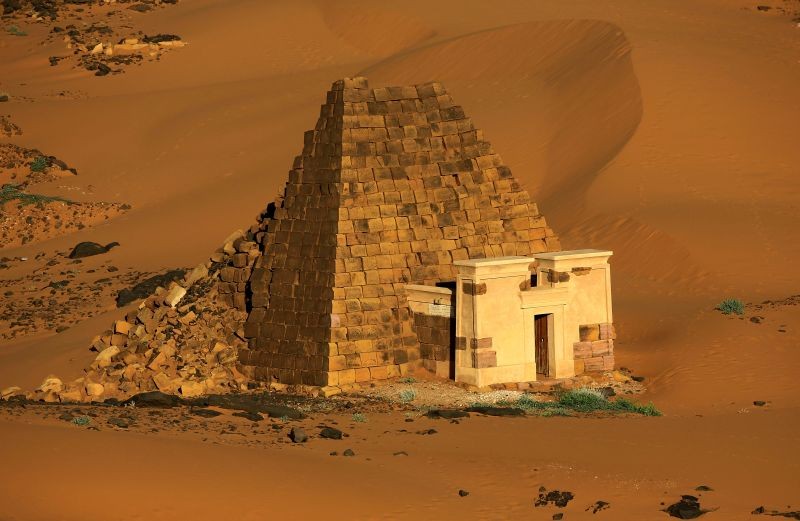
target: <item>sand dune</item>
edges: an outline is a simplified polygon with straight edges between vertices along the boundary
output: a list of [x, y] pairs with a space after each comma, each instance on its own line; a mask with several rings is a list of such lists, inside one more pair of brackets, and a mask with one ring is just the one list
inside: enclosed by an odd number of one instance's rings
[[[611, 0], [462, 2], [409, 0], [401, 8], [366, 1], [324, 2], [186, 0], [151, 14], [125, 13], [127, 24], [146, 33], [178, 33], [189, 45], [119, 74], [98, 79], [85, 70], [49, 66], [47, 57], [68, 52], [61, 41], [39, 45], [49, 28], [31, 22], [25, 38], [0, 34], [1, 90], [12, 94], [0, 112], [10, 114], [25, 134], [1, 139], [52, 153], [78, 169], [80, 176], [36, 186], [39, 193], [132, 204], [132, 210], [106, 223], [30, 245], [0, 250], [0, 256], [19, 257], [66, 250], [80, 240], [121, 243], [105, 257], [123, 270], [155, 271], [198, 264], [233, 229], [247, 227], [282, 187], [305, 130], [312, 127], [332, 80], [364, 73], [373, 87], [441, 80], [533, 196], [566, 248], [597, 247], [616, 251], [612, 261], [618, 363], [646, 377], [647, 394], [669, 417], [661, 420], [604, 420], [591, 450], [578, 443], [584, 419], [512, 428], [516, 443], [529, 447], [530, 436], [559, 450], [527, 453], [519, 467], [494, 465], [517, 458], [514, 444], [492, 444], [492, 453], [480, 460], [485, 441], [508, 427], [489, 418], [467, 436], [455, 431], [426, 459], [408, 460], [408, 468], [397, 470], [391, 457], [374, 461], [395, 473], [391, 484], [414, 497], [400, 502], [394, 493], [375, 485], [386, 472], [362, 465], [359, 472], [323, 466], [324, 454], [304, 455], [299, 464], [310, 475], [325, 467], [328, 478], [315, 480], [330, 505], [346, 496], [345, 488], [367, 484], [362, 518], [406, 518], [429, 490], [419, 479], [436, 462], [468, 474], [467, 461], [480, 461], [481, 482], [493, 499], [479, 501], [478, 517], [491, 518], [504, 507], [527, 516], [529, 499], [518, 486], [492, 488], [491, 482], [515, 482], [525, 466], [546, 460], [552, 481], [573, 482], [596, 500], [606, 493], [631, 504], [620, 515], [643, 520], [664, 497], [686, 492], [707, 478], [723, 485], [725, 509], [709, 516], [746, 519], [758, 501], [789, 502], [798, 459], [792, 455], [800, 401], [795, 382], [800, 315], [797, 306], [749, 307], [743, 321], [712, 310], [726, 296], [753, 303], [800, 294], [796, 263], [800, 256], [800, 149], [797, 145], [800, 81], [798, 29], [783, 12], [756, 10], [756, 2], [711, 0], [688, 3]], [[92, 355], [85, 348], [119, 311], [113, 310], [62, 332], [0, 343], [0, 385], [34, 385], [49, 372], [76, 377]], [[246, 461], [276, 467], [298, 464], [285, 457], [212, 445], [184, 448], [160, 437], [132, 441], [144, 451], [156, 444], [155, 460], [176, 451], [175, 464], [185, 465], [201, 450], [219, 467], [235, 474]], [[66, 435], [50, 425], [22, 429], [1, 425], [21, 448], [26, 435], [43, 447]], [[420, 512], [468, 517], [477, 511], [438, 496]], [[260, 466], [247, 464], [243, 488], [223, 487], [222, 495], [233, 504], [263, 474]], [[162, 474], [187, 503], [200, 474]], [[78, 465], [75, 454], [49, 454], [41, 467], [55, 473], [59, 464]], [[174, 513], [161, 495], [152, 499], [151, 519], [167, 518]], [[116, 433], [99, 433], [92, 450], [118, 450]], [[64, 518], [81, 511], [74, 488], [57, 489], [68, 498]], [[48, 518], [52, 509], [13, 510], [20, 519]], [[463, 487], [441, 471], [434, 476], [437, 487]], [[306, 497], [308, 490], [296, 484], [281, 489], [290, 497]], [[89, 450], [85, 431], [64, 438]], [[127, 461], [138, 480], [150, 471]], [[25, 470], [24, 449], [10, 467]], [[580, 507], [569, 519], [594, 518]], [[769, 401], [765, 411], [753, 409], [753, 400]], [[198, 518], [223, 512], [196, 508]], [[341, 471], [348, 479], [327, 490]], [[675, 454], [692, 453], [675, 465]], [[20, 276], [18, 267], [0, 277]]]

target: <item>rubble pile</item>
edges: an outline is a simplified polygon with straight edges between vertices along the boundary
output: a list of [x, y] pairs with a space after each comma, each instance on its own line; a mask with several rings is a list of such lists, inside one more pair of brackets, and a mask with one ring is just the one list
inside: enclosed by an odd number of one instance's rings
[[228, 305], [234, 293], [226, 292], [232, 283], [221, 281], [221, 275], [236, 270], [247, 270], [259, 253], [257, 245], [240, 230], [229, 237], [208, 261], [197, 266], [182, 278], [156, 290], [109, 329], [93, 339], [90, 349], [98, 354], [82, 378], [67, 382], [55, 376], [48, 376], [39, 388], [29, 393], [15, 387], [3, 390], [0, 395], [4, 400], [17, 395], [28, 399], [49, 402], [85, 402], [115, 400], [121, 401], [142, 392], [156, 391], [188, 397], [248, 390], [248, 380], [237, 368], [237, 351], [248, 346], [244, 338], [243, 325], [247, 315], [245, 311]]

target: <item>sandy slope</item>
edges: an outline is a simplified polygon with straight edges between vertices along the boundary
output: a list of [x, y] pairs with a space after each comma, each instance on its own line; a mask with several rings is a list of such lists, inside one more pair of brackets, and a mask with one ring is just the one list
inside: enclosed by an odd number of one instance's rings
[[[797, 123], [800, 119], [800, 30], [783, 16], [755, 11], [756, 2], [711, 0], [692, 2], [612, 0], [462, 2], [409, 0], [402, 9], [354, 0], [339, 3], [185, 0], [177, 6], [135, 19], [143, 31], [179, 33], [190, 45], [118, 76], [100, 78], [47, 65], [47, 57], [64, 49], [33, 45], [44, 29], [30, 28], [28, 39], [0, 36], [1, 88], [21, 97], [1, 106], [26, 132], [10, 140], [63, 157], [81, 173], [69, 182], [101, 200], [129, 202], [134, 209], [104, 225], [0, 254], [13, 257], [66, 248], [81, 240], [122, 243], [110, 254], [117, 266], [145, 271], [196, 264], [232, 230], [249, 224], [282, 185], [305, 130], [312, 127], [332, 79], [364, 72], [374, 86], [441, 79], [531, 192], [566, 247], [612, 248], [619, 362], [648, 377], [650, 398], [672, 418], [610, 422], [594, 454], [577, 454], [560, 438], [587, 428], [574, 421], [543, 422], [516, 433], [516, 445], [504, 444], [503, 461], [530, 438], [560, 449], [549, 452], [555, 476], [571, 465], [582, 472], [606, 472], [599, 485], [584, 477], [580, 483], [599, 497], [620, 481], [632, 486], [615, 492], [635, 506], [643, 501], [634, 491], [641, 479], [677, 481], [683, 489], [706, 478], [697, 465], [673, 465], [673, 458], [685, 448], [684, 433], [703, 431], [710, 451], [716, 438], [726, 442], [705, 458], [710, 477], [726, 482], [726, 505], [753, 509], [759, 501], [798, 502], [784, 486], [796, 472], [796, 443], [779, 432], [797, 428], [800, 397], [793, 379], [800, 365], [797, 348], [800, 314], [794, 305], [763, 311], [763, 324], [725, 318], [710, 310], [724, 297], [735, 296], [752, 303], [800, 293], [800, 280], [794, 265], [800, 254], [800, 149], [797, 145]], [[97, 317], [57, 335], [0, 346], [0, 387], [16, 383], [32, 384], [47, 372], [77, 373], [90, 337], [109, 322]], [[402, 514], [427, 503], [422, 499], [400, 504], [390, 487], [375, 486], [374, 469], [350, 474], [340, 484], [314, 457], [298, 460], [263, 452], [264, 467], [300, 465], [297, 476], [316, 476], [322, 506], [342, 501], [343, 482], [366, 486], [364, 512]], [[212, 446], [176, 448], [167, 441], [125, 440], [157, 455], [178, 452], [185, 463], [199, 450], [246, 484], [223, 489], [229, 501], [253, 502], [256, 470], [252, 453]], [[63, 438], [112, 451], [122, 442], [112, 433], [69, 433], [44, 426], [2, 425], [3, 439], [35, 439], [42, 446]], [[437, 455], [449, 463], [481, 451], [485, 482], [519, 477], [521, 469], [492, 464], [482, 444], [494, 431], [475, 428], [466, 438], [477, 445]], [[428, 498], [427, 487], [413, 478], [434, 460], [417, 459], [390, 483], [415, 498]], [[83, 461], [76, 453], [64, 452], [41, 463], [52, 473], [55, 465]], [[654, 470], [641, 475], [628, 458], [632, 446], [637, 448]], [[185, 496], [197, 483], [196, 472], [169, 482]], [[509, 505], [511, 493], [497, 486], [485, 508]], [[22, 520], [51, 514], [32, 506], [13, 511]], [[26, 458], [45, 456], [20, 449], [12, 467], [24, 473]], [[463, 512], [457, 497], [425, 508]], [[753, 400], [770, 400], [770, 413], [749, 414]], [[130, 476], [150, 475], [147, 467], [128, 461]], [[74, 497], [66, 517], [82, 511]], [[456, 487], [453, 478], [440, 474], [435, 479]], [[751, 483], [757, 494], [739, 497]], [[42, 193], [63, 194], [55, 184]], [[765, 469], [751, 480], [751, 468]]]

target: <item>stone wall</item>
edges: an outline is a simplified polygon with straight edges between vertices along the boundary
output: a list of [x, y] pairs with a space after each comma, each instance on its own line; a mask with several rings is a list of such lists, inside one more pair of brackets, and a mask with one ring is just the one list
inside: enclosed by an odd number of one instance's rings
[[574, 352], [575, 375], [587, 372], [607, 371], [614, 369], [615, 362], [613, 344], [616, 334], [613, 324], [607, 323], [582, 325], [579, 327], [580, 341], [573, 344]]
[[364, 77], [335, 81], [314, 130], [305, 133], [302, 154], [295, 159], [283, 196], [261, 236], [262, 254], [253, 265], [250, 283], [252, 308], [246, 328], [250, 348], [240, 351], [240, 360], [253, 378], [291, 383], [339, 386], [402, 374], [421, 363], [420, 345], [402, 289], [406, 283], [425, 284], [456, 280], [453, 261], [559, 250], [558, 241], [533, 203], [483, 135], [439, 83], [370, 89]]

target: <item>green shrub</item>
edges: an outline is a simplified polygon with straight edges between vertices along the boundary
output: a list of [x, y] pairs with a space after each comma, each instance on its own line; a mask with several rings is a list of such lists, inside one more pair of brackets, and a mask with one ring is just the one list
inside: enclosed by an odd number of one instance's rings
[[48, 160], [43, 156], [37, 156], [30, 165], [31, 172], [38, 172], [36, 173], [44, 172], [47, 167], [50, 166]]
[[597, 410], [608, 409], [608, 401], [604, 395], [598, 390], [590, 388], [578, 388], [565, 391], [558, 396], [557, 403], [562, 406], [569, 409], [582, 412], [589, 412]]
[[360, 413], [355, 413], [352, 415], [352, 419], [354, 422], [363, 423], [367, 422], [367, 418], [364, 414]]
[[414, 389], [408, 388], [410, 389], [405, 389], [400, 392], [399, 397], [401, 401], [406, 402], [410, 402], [416, 399], [417, 394]]
[[91, 421], [90, 417], [84, 416], [80, 416], [72, 419], [72, 423], [79, 426], [83, 426], [88, 425]]
[[628, 412], [635, 413], [647, 416], [661, 416], [662, 414], [654, 405], [652, 402], [645, 405], [637, 404], [625, 398], [620, 398], [612, 402], [609, 402], [613, 410], [620, 412]]
[[723, 301], [715, 308], [720, 311], [726, 315], [731, 314], [735, 314], [740, 315], [744, 314], [744, 303], [737, 299], [730, 298]]
[[574, 412], [587, 413], [597, 411], [606, 411], [624, 413], [633, 413], [648, 416], [661, 416], [661, 412], [651, 403], [644, 405], [637, 404], [623, 397], [613, 401], [608, 400], [599, 390], [591, 388], [579, 388], [565, 391], [558, 395], [555, 402], [538, 401], [532, 396], [525, 394], [520, 397], [516, 403], [517, 407], [530, 412], [535, 412], [542, 416], [570, 416]]
[[399, 379], [399, 382], [404, 383], [413, 384], [411, 383], [416, 383], [416, 379], [412, 377], [407, 377]]

